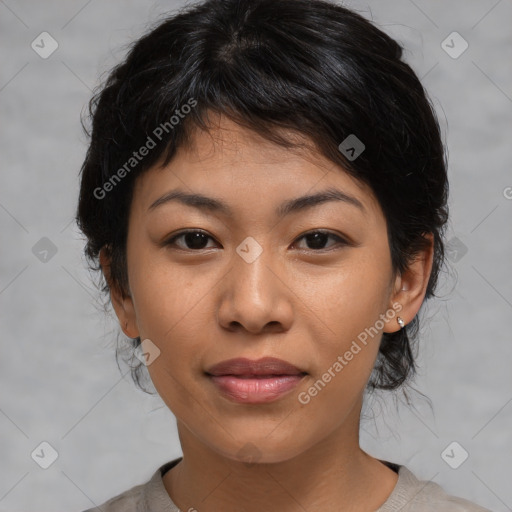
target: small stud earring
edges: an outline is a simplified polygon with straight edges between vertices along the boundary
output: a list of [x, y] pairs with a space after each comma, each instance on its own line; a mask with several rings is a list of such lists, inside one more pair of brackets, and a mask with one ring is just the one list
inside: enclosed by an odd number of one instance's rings
[[401, 329], [403, 329], [405, 325], [405, 324], [402, 318], [401, 317], [397, 317], [397, 322], [399, 325]]

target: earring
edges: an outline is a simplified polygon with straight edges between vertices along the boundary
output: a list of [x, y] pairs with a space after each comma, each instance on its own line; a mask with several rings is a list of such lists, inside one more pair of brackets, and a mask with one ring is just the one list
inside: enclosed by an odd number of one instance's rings
[[402, 318], [401, 317], [397, 317], [397, 322], [399, 325], [401, 329], [403, 329], [405, 325], [405, 324]]

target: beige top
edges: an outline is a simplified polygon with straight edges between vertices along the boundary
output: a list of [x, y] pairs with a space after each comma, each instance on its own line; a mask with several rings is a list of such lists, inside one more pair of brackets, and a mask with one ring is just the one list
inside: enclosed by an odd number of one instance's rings
[[[449, 495], [436, 483], [429, 481], [420, 481], [405, 466], [381, 461], [398, 473], [398, 481], [393, 491], [386, 501], [376, 512], [492, 512], [487, 509], [464, 499]], [[83, 512], [182, 512], [173, 502], [166, 490], [163, 483], [162, 476], [180, 461], [181, 457], [161, 465], [146, 483], [137, 485], [126, 491], [110, 499], [99, 507], [89, 509]]]

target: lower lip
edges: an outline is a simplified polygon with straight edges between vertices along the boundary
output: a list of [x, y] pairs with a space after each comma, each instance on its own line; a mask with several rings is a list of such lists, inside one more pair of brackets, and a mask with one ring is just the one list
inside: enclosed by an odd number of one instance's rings
[[287, 375], [259, 378], [241, 378], [231, 375], [223, 376], [210, 376], [211, 380], [220, 392], [226, 397], [234, 402], [250, 404], [268, 403], [277, 400], [295, 388], [299, 383], [303, 379], [304, 375]]

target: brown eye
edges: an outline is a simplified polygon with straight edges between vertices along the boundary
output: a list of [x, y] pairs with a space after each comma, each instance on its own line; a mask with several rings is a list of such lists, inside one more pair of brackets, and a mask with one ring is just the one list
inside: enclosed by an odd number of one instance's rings
[[[180, 249], [189, 250], [202, 250], [210, 247], [206, 246], [208, 239], [213, 240], [213, 238], [202, 231], [196, 230], [187, 230], [189, 231], [184, 231], [174, 236], [165, 242], [165, 245], [177, 245]], [[176, 243], [179, 239], [183, 241], [180, 244]]]
[[318, 231], [318, 230], [306, 234], [300, 237], [299, 240], [304, 239], [309, 247], [305, 249], [317, 251], [323, 250], [327, 250], [330, 248], [325, 246], [327, 242], [328, 242], [329, 238], [336, 240], [338, 244], [343, 246], [348, 244], [345, 240], [339, 236], [333, 233], [325, 231]]

